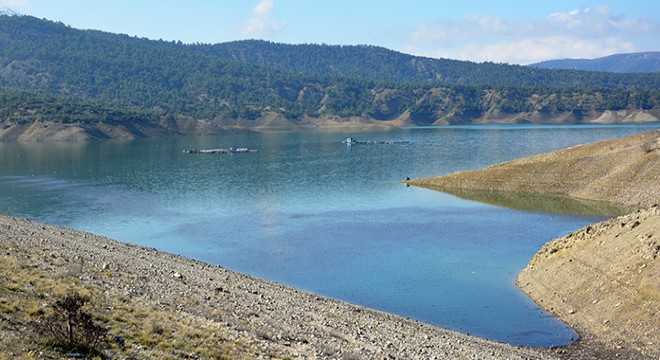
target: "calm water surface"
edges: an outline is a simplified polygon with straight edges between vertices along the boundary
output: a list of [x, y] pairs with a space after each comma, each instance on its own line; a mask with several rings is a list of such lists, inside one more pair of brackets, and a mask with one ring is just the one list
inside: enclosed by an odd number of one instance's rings
[[[578, 337], [574, 331], [536, 306], [515, 287], [515, 276], [545, 242], [605, 217], [513, 210], [462, 200], [443, 193], [401, 185], [401, 179], [439, 175], [484, 166], [578, 144], [660, 128], [659, 124], [636, 126], [485, 126], [402, 129], [388, 132], [354, 133], [278, 133], [95, 142], [81, 144], [57, 143], [34, 144], [0, 143], [0, 212], [71, 227], [191, 257], [342, 300], [410, 317], [432, 324], [509, 343], [540, 346], [565, 344]], [[233, 146], [259, 149], [253, 154], [182, 154], [183, 148], [211, 148]], [[348, 135], [365, 140], [407, 141], [407, 144], [347, 146], [340, 141]]]

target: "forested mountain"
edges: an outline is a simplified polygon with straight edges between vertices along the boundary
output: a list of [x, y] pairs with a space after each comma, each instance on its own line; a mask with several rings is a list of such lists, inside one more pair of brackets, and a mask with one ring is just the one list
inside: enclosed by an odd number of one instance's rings
[[116, 136], [107, 126], [123, 126], [121, 133], [132, 132], [130, 124], [139, 123], [138, 137], [166, 133], [204, 133], [239, 128], [290, 128], [353, 124], [388, 126], [501, 122], [560, 122], [654, 120], [660, 117], [660, 74], [619, 74], [535, 69], [527, 67], [420, 58], [372, 46], [285, 45], [259, 41], [247, 41], [213, 45], [188, 45], [88, 30], [77, 30], [62, 24], [26, 16], [0, 16], [0, 139], [15, 137], [31, 125], [49, 121], [80, 128], [92, 138]]
[[622, 87], [642, 87], [657, 88], [660, 84], [660, 76], [648, 76], [633, 74], [628, 75], [578, 71], [561, 71], [523, 66], [491, 63], [477, 63], [466, 61], [420, 57], [401, 53], [380, 47], [363, 45], [353, 46], [337, 46], [308, 44], [296, 45], [281, 44], [257, 40], [247, 40], [211, 45], [192, 45], [193, 50], [231, 60], [236, 60], [254, 65], [299, 73], [345, 77], [375, 81], [384, 81], [402, 83], [437, 83], [445, 85], [537, 87], [564, 88]]
[[589, 71], [611, 72], [624, 73], [643, 73], [660, 72], [660, 52], [641, 52], [639, 53], [617, 54], [595, 59], [571, 59], [551, 60], [529, 65], [533, 67], [551, 69], [569, 69]]

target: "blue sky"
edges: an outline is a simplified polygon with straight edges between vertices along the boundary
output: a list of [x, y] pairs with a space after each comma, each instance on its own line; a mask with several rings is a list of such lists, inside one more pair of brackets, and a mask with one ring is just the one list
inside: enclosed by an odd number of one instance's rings
[[418, 55], [476, 61], [487, 61], [522, 64], [557, 58], [593, 58], [618, 53], [660, 50], [660, 0], [601, 0], [597, 1], [549, 0], [524, 1], [462, 0], [218, 0], [155, 1], [135, 0], [0, 0], [0, 5], [25, 14], [62, 22], [75, 28], [96, 29], [154, 39], [179, 40], [188, 43], [214, 43], [253, 38], [288, 43], [369, 44]]

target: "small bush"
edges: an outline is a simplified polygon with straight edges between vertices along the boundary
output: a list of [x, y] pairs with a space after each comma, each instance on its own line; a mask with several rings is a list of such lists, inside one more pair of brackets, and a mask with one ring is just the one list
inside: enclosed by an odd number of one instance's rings
[[75, 352], [83, 354], [99, 354], [99, 348], [106, 340], [107, 330], [103, 327], [95, 323], [91, 315], [83, 310], [83, 307], [87, 301], [86, 298], [77, 293], [72, 293], [60, 300], [57, 300], [52, 306], [52, 311], [48, 315], [44, 315], [39, 321], [35, 323], [35, 329], [40, 340], [56, 348], [58, 348], [66, 352]]

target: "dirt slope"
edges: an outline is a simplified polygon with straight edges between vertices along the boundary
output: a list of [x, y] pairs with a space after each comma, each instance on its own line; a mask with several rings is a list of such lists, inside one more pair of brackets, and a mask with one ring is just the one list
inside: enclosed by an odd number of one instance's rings
[[582, 145], [492, 166], [482, 170], [461, 172], [439, 177], [411, 180], [406, 184], [433, 188], [443, 191], [467, 190], [493, 192], [504, 192], [520, 194], [537, 194], [561, 196], [612, 203], [639, 208], [644, 208], [660, 201], [660, 131], [653, 131], [623, 138]]
[[[551, 241], [538, 252], [518, 278], [518, 284], [534, 301], [577, 329], [582, 338], [578, 345], [597, 350], [597, 358], [660, 358], [660, 208], [656, 204], [660, 204], [660, 131], [654, 131], [623, 138], [583, 145], [493, 166], [482, 170], [462, 172], [440, 177], [408, 181], [407, 184], [428, 187], [474, 199], [488, 199], [491, 203], [527, 205], [529, 199], [546, 196], [551, 200], [535, 201], [535, 205], [560, 204], [562, 199], [576, 198], [627, 206], [642, 209], [634, 213], [589, 226], [573, 234]], [[515, 200], [505, 200], [513, 193]], [[568, 357], [581, 358], [579, 353]]]
[[518, 277], [518, 286], [540, 305], [544, 307], [575, 328], [583, 336], [583, 341], [600, 344], [603, 357], [645, 358], [660, 359], [660, 207], [652, 208], [586, 227], [576, 232], [554, 240], [544, 246], [534, 257], [528, 266]]

